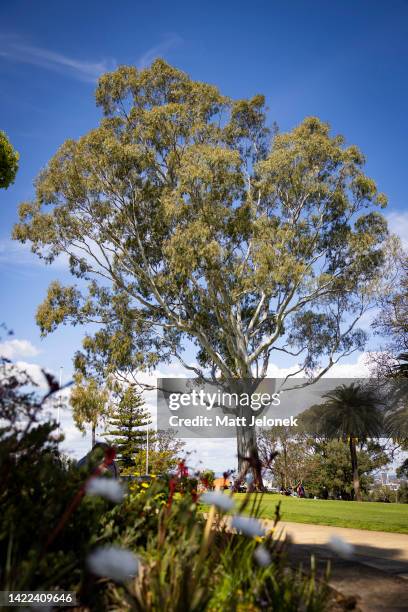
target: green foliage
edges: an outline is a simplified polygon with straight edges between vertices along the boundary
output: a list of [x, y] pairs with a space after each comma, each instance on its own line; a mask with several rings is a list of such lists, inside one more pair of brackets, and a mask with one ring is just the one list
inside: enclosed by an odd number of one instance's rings
[[[314, 453], [309, 456], [307, 468], [304, 477], [304, 485], [308, 494], [324, 498], [344, 499], [348, 500], [353, 499], [354, 490], [353, 485], [353, 471], [350, 460], [350, 451], [347, 443], [341, 440], [331, 440], [314, 443]], [[357, 448], [358, 466], [358, 473], [362, 492], [367, 493], [373, 481], [371, 474], [388, 463], [389, 459], [380, 446], [371, 442], [364, 448]]]
[[204, 487], [211, 490], [214, 488], [215, 473], [213, 470], [208, 469], [204, 470], [200, 473], [200, 480]]
[[370, 304], [383, 259], [383, 246], [387, 233], [385, 220], [374, 208], [385, 204], [385, 197], [378, 193], [374, 181], [363, 173], [364, 157], [355, 146], [345, 146], [343, 137], [331, 134], [328, 124], [310, 116], [289, 133], [271, 135], [266, 125], [264, 96], [234, 101], [221, 94], [215, 86], [196, 81], [159, 59], [144, 70], [124, 66], [101, 77], [95, 97], [104, 114], [99, 126], [78, 140], [64, 143], [37, 179], [35, 200], [20, 205], [20, 223], [15, 227], [14, 237], [22, 242], [31, 241], [34, 252], [50, 261], [62, 252], [69, 252], [71, 274], [88, 282], [88, 290], [52, 285], [48, 296], [38, 312], [38, 323], [45, 334], [61, 323], [100, 322], [101, 330], [85, 341], [85, 352], [91, 355], [99, 371], [147, 368], [176, 355], [181, 358], [181, 340], [187, 338], [196, 344], [199, 361], [196, 374], [213, 369], [226, 378], [251, 377], [257, 367], [264, 376], [271, 351], [276, 349], [303, 354], [303, 366], [309, 373], [323, 359], [330, 365], [343, 355], [363, 346], [365, 334], [349, 324], [351, 315], [357, 320]]
[[14, 181], [18, 168], [19, 154], [14, 149], [4, 132], [0, 130], [0, 188], [7, 189]]
[[[301, 610], [327, 610], [327, 601], [328, 589], [321, 584], [315, 583], [315, 574], [314, 559], [311, 558], [310, 576], [308, 579], [301, 570], [291, 573], [286, 572], [283, 564], [277, 563], [271, 572], [271, 567], [253, 572], [253, 554], [256, 547], [253, 542], [242, 540], [238, 542], [233, 542], [222, 556], [221, 583], [209, 605], [210, 610], [274, 610], [290, 611]], [[235, 563], [237, 558], [241, 559], [240, 563]]]
[[333, 437], [344, 441], [348, 439], [354, 492], [356, 500], [361, 501], [361, 488], [358, 465], [358, 456], [356, 448], [358, 440], [364, 441], [370, 438], [378, 439], [384, 430], [384, 415], [378, 393], [371, 388], [363, 388], [362, 384], [353, 383], [349, 385], [342, 385], [324, 395], [325, 402], [311, 407], [303, 413], [301, 418], [307, 429], [327, 438]]
[[[149, 442], [148, 465], [149, 473], [154, 475], [165, 474], [176, 468], [180, 458], [185, 443], [178, 439], [174, 432], [162, 430], [154, 431], [149, 430]], [[139, 451], [135, 457], [133, 467], [130, 473], [140, 474], [144, 474], [146, 470], [147, 447], [145, 438]]]
[[408, 484], [407, 480], [400, 483], [399, 489], [395, 490], [388, 486], [383, 485], [381, 486], [376, 486], [371, 489], [368, 499], [371, 500], [380, 502], [393, 503], [408, 504]]
[[[295, 489], [298, 482], [302, 480], [307, 496], [316, 496], [320, 498], [353, 499], [353, 470], [350, 459], [349, 440], [340, 439], [316, 438], [301, 434], [294, 435], [283, 428], [262, 432], [259, 437], [260, 456], [267, 471], [271, 474], [275, 484], [279, 487]], [[367, 494], [369, 488], [373, 481], [372, 473], [389, 463], [389, 457], [381, 445], [373, 440], [364, 443], [360, 440], [356, 447], [358, 476], [363, 494]], [[277, 451], [279, 454], [268, 464], [267, 458]]]
[[113, 405], [107, 418], [107, 427], [104, 436], [108, 439], [109, 443], [115, 446], [120, 467], [127, 468], [134, 466], [136, 455], [141, 451], [146, 439], [146, 427], [151, 422], [149, 414], [144, 407], [144, 402], [142, 398], [132, 387], [128, 387], [121, 394], [119, 401]]
[[[84, 558], [98, 532], [98, 520], [106, 504], [99, 500], [87, 500], [77, 509], [74, 521], [69, 520], [57, 538], [51, 543], [48, 538], [57, 526], [63, 514], [83, 483], [85, 475], [59, 454], [56, 422], [45, 421], [42, 412], [43, 399], [32, 388], [32, 382], [29, 377], [6, 361], [1, 364], [0, 403], [0, 478], [2, 484], [0, 494], [1, 513], [0, 518], [0, 589], [46, 589], [57, 585], [68, 590], [78, 590]], [[51, 381], [55, 391], [55, 381]]]
[[396, 474], [398, 478], [408, 478], [408, 459], [405, 459], [401, 465], [397, 469]]
[[346, 439], [351, 437], [364, 440], [370, 437], [375, 438], [380, 436], [383, 431], [384, 423], [382, 406], [380, 397], [375, 391], [369, 388], [363, 388], [361, 384], [353, 383], [349, 385], [341, 385], [323, 396], [325, 400], [322, 404], [316, 405], [302, 413], [302, 422], [314, 432], [320, 435]]
[[399, 488], [397, 492], [397, 500], [399, 503], [403, 503], [408, 504], [408, 482], [406, 481], [405, 481], [401, 483]]
[[73, 416], [75, 423], [80, 430], [84, 433], [86, 424], [91, 424], [94, 431], [100, 420], [107, 416], [107, 404], [109, 397], [108, 390], [100, 385], [96, 379], [92, 378], [86, 378], [78, 371], [74, 377], [75, 385], [72, 390], [70, 398], [70, 402], [73, 410]]
[[396, 491], [392, 490], [389, 486], [375, 486], [370, 492], [366, 499], [376, 502], [389, 503], [393, 503], [397, 502], [397, 496]]
[[283, 427], [274, 429], [260, 431], [258, 435], [258, 442], [261, 460], [266, 471], [271, 474], [276, 485], [280, 488], [286, 489], [289, 487], [295, 488], [299, 481], [303, 481], [307, 478], [309, 470], [309, 458], [313, 451], [311, 440], [302, 434], [294, 435]]

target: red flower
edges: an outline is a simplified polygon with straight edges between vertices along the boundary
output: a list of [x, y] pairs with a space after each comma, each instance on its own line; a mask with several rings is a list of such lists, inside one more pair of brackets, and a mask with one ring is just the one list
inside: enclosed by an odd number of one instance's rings
[[176, 489], [176, 480], [173, 478], [171, 478], [169, 482], [169, 494], [167, 502], [167, 507], [170, 508], [171, 508], [173, 497], [174, 493]]
[[178, 465], [178, 473], [180, 478], [184, 477], [188, 477], [188, 469], [185, 464], [185, 460], [181, 460]]
[[112, 464], [116, 457], [116, 449], [113, 447], [108, 447], [105, 451], [104, 465], [107, 466]]
[[200, 478], [201, 482], [206, 489], [210, 488], [209, 487], [209, 482], [208, 478], [204, 477], [202, 477]]

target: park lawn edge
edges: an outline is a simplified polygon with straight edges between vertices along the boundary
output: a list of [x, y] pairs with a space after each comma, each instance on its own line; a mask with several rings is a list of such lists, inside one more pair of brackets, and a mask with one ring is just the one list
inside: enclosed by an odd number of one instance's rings
[[[363, 502], [328, 500], [301, 499], [293, 497], [288, 497], [277, 494], [264, 494], [260, 507], [260, 519], [274, 519], [276, 504], [281, 500], [281, 521], [287, 522], [322, 525], [333, 527], [340, 527], [396, 533], [408, 534], [408, 504], [373, 502]], [[310, 510], [314, 511], [316, 507], [322, 510], [338, 511], [336, 515], [314, 515]], [[245, 494], [235, 494], [238, 499], [242, 498]], [[287, 505], [293, 506], [287, 509]], [[265, 508], [266, 502], [269, 507]]]
[[[334, 527], [339, 527], [381, 532], [408, 534], [408, 504], [373, 502], [357, 502], [351, 501], [302, 499], [267, 493], [262, 496], [260, 507], [259, 518], [273, 520], [275, 516], [276, 505], [281, 501], [280, 520], [284, 522], [319, 525]], [[236, 511], [238, 511], [245, 494], [233, 494], [237, 500]], [[203, 510], [208, 512], [208, 506], [203, 506]]]

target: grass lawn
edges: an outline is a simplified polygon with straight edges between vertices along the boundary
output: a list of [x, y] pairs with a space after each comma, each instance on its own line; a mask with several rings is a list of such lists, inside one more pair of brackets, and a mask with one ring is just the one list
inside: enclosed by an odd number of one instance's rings
[[[408, 504], [368, 502], [360, 502], [325, 500], [303, 499], [283, 496], [279, 494], [264, 494], [261, 504], [261, 517], [273, 519], [276, 505], [281, 500], [281, 518], [285, 521], [355, 528], [377, 531], [408, 533]], [[236, 498], [241, 498], [245, 494], [236, 494]]]

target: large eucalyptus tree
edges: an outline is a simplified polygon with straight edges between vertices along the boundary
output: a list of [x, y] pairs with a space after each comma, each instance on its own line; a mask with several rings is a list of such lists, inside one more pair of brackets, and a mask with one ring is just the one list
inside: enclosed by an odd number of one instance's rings
[[[20, 205], [20, 223], [15, 226], [14, 237], [22, 242], [31, 241], [33, 251], [48, 261], [67, 254], [72, 275], [80, 280], [67, 288], [54, 281], [36, 317], [43, 333], [51, 332], [59, 323], [98, 323], [100, 329], [84, 338], [85, 353], [77, 356], [77, 366], [92, 363], [97, 372], [122, 377], [177, 357], [192, 375], [213, 380], [265, 378], [272, 354], [285, 353], [296, 356], [300, 367], [309, 377], [326, 371], [343, 356], [363, 347], [366, 334], [357, 328], [358, 320], [373, 301], [372, 289], [380, 273], [387, 230], [383, 216], [374, 209], [385, 205], [387, 199], [378, 192], [374, 181], [363, 173], [364, 157], [356, 146], [345, 146], [343, 136], [331, 135], [329, 125], [311, 116], [287, 134], [267, 130], [263, 95], [249, 99], [233, 100], [221, 94], [215, 86], [197, 81], [159, 59], [145, 70], [124, 66], [101, 77], [95, 97], [104, 114], [98, 126], [77, 140], [66, 140], [36, 180], [36, 199]], [[256, 451], [254, 430], [239, 430], [237, 438], [241, 457]], [[196, 349], [195, 360], [186, 357], [185, 346]]]

